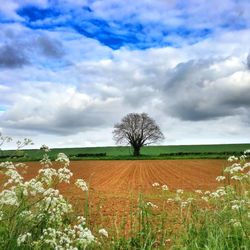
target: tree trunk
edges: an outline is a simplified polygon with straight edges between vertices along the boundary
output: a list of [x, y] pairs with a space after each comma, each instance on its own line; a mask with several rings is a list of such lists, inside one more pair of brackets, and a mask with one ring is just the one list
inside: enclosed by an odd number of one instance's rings
[[133, 156], [137, 157], [140, 156], [140, 148], [142, 147], [137, 146], [133, 146], [133, 151], [134, 149], [133, 154]]

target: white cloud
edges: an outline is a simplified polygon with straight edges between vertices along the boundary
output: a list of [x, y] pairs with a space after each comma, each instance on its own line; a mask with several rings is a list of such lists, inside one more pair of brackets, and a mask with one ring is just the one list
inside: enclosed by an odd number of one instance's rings
[[[113, 143], [111, 134], [113, 125], [129, 112], [148, 112], [160, 125], [166, 137], [165, 143], [176, 144], [245, 142], [250, 135], [249, 122], [249, 115], [250, 105], [248, 95], [250, 88], [250, 73], [247, 69], [247, 60], [250, 36], [249, 30], [222, 32], [218, 30], [213, 36], [192, 45], [186, 45], [182, 40], [180, 48], [167, 47], [142, 50], [130, 50], [125, 47], [115, 51], [101, 44], [95, 40], [81, 36], [70, 29], [58, 29], [54, 31], [31, 30], [20, 25], [11, 26], [7, 25], [1, 30], [0, 41], [1, 45], [8, 39], [19, 43], [23, 37], [39, 35], [51, 41], [60, 41], [64, 54], [63, 58], [58, 59], [59, 63], [66, 61], [63, 65], [54, 64], [49, 57], [42, 60], [40, 55], [33, 54], [33, 62], [20, 69], [1, 69], [0, 80], [0, 92], [1, 98], [0, 105], [4, 105], [7, 109], [0, 115], [0, 125], [4, 133], [16, 136], [24, 135], [32, 137], [37, 144], [47, 143], [51, 146], [78, 146], [109, 145]], [[97, 7], [101, 13], [102, 6]], [[28, 43], [31, 47], [36, 44]]]

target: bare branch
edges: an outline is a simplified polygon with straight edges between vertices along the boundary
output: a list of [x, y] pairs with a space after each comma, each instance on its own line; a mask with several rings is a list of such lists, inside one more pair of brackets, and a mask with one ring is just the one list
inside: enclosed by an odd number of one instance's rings
[[141, 147], [147, 144], [151, 144], [163, 139], [164, 139], [164, 136], [156, 122], [145, 113], [137, 114], [139, 113], [130, 113], [124, 117], [120, 123], [115, 124], [113, 132], [113, 138], [117, 144], [125, 144], [123, 143], [130, 144], [134, 149], [134, 155], [139, 156]]

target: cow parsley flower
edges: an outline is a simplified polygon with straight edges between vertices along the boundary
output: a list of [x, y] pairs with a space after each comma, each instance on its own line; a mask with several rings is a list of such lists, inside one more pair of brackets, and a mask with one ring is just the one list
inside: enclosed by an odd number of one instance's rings
[[202, 194], [202, 191], [200, 190], [196, 190], [194, 191], [198, 194]]
[[238, 159], [238, 158], [234, 156], [230, 156], [228, 159], [228, 163], [229, 162], [237, 161]]
[[48, 155], [46, 154], [45, 154], [42, 159], [41, 161], [40, 159], [40, 163], [45, 167], [48, 167], [48, 169], [51, 165], [52, 167], [52, 163]]
[[151, 202], [147, 202], [146, 205], [151, 207], [155, 209], [157, 209], [159, 207]]
[[207, 202], [208, 202], [209, 199], [207, 198], [209, 197], [203, 196], [202, 195], [201, 199]]
[[70, 179], [73, 175], [73, 173], [67, 168], [66, 167], [58, 169], [58, 174], [59, 182], [61, 182], [70, 183]]
[[46, 152], [49, 152], [50, 150], [48, 146], [44, 144], [40, 147], [40, 150], [42, 150]]
[[248, 149], [244, 151], [244, 153], [245, 155], [250, 154], [250, 149]]
[[86, 218], [85, 218], [82, 216], [78, 216], [77, 219], [79, 224], [85, 225], [86, 223]]
[[234, 210], [239, 210], [240, 209], [240, 205], [234, 204], [236, 205], [232, 205], [231, 209]]
[[17, 239], [17, 245], [19, 246], [27, 241], [27, 239], [31, 237], [31, 233], [27, 233], [20, 235]]
[[99, 230], [99, 234], [107, 238], [108, 238], [108, 232], [103, 228]]
[[163, 185], [162, 186], [162, 190], [164, 191], [168, 191], [169, 189], [167, 185], [165, 184]]
[[14, 206], [18, 206], [19, 204], [18, 198], [14, 190], [3, 190], [0, 194], [0, 205], [7, 205]]
[[226, 177], [224, 176], [217, 176], [216, 179], [216, 181], [220, 182], [221, 181], [225, 180]]
[[57, 175], [57, 171], [53, 168], [44, 168], [39, 170], [39, 174], [40, 174], [42, 178], [42, 182], [43, 180], [46, 184], [50, 184], [54, 176], [55, 178]]
[[154, 187], [159, 187], [161, 185], [157, 182], [156, 182], [151, 185]]
[[75, 183], [75, 185], [84, 191], [88, 191], [88, 187], [86, 182], [82, 179], [77, 179]]
[[240, 181], [244, 179], [244, 177], [245, 176], [235, 175], [230, 178], [233, 180]]
[[178, 194], [183, 194], [184, 190], [182, 189], [177, 189], [176, 192]]
[[70, 162], [69, 158], [63, 153], [59, 153], [57, 157], [56, 161], [60, 162], [66, 165], [67, 166], [69, 166]]

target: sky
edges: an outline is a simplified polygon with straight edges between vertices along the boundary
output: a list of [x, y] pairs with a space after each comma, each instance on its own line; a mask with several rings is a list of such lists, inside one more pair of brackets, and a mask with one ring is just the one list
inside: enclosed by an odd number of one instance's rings
[[112, 134], [113, 126], [127, 114], [133, 112], [145, 112], [157, 122], [165, 136], [164, 145], [236, 143], [250, 143], [250, 0], [187, 0], [132, 0], [0, 0], [0, 132], [16, 139], [27, 137], [33, 140], [35, 148], [45, 144], [51, 147], [85, 147], [113, 145]]

